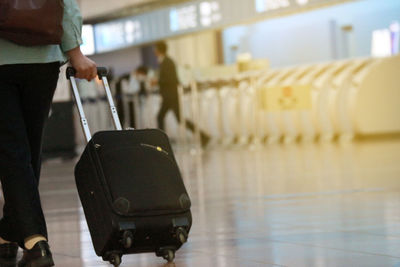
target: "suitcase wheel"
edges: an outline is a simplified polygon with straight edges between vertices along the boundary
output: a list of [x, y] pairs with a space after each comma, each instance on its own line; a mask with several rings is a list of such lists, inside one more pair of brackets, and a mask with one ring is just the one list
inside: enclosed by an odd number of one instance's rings
[[169, 262], [169, 263], [173, 262], [173, 261], [175, 257], [175, 252], [172, 250], [166, 250], [164, 253], [163, 258]]
[[156, 253], [157, 256], [160, 257], [161, 257], [169, 262], [173, 262], [173, 261], [175, 257], [175, 250], [171, 247], [167, 247], [169, 248], [160, 248]]
[[180, 227], [176, 229], [176, 233], [175, 233], [178, 240], [183, 244], [187, 242], [188, 238], [188, 234], [186, 230], [184, 228]]
[[124, 231], [123, 235], [122, 236], [122, 240], [120, 241], [124, 247], [124, 248], [128, 249], [132, 247], [133, 241], [133, 235], [131, 231]]
[[118, 254], [112, 254], [110, 257], [109, 262], [116, 267], [120, 266], [121, 262], [121, 256]]

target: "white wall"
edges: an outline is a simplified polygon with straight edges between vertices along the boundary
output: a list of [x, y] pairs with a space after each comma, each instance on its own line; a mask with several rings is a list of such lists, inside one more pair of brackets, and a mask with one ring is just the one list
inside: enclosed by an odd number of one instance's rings
[[197, 33], [168, 40], [169, 51], [169, 55], [174, 59], [177, 65], [182, 66], [188, 65], [191, 67], [206, 67], [216, 65], [218, 61], [218, 52], [217, 33], [214, 31], [207, 31], [205, 32]]
[[[281, 18], [269, 20], [249, 25], [239, 26], [229, 28], [223, 32], [224, 59], [227, 64], [233, 63], [237, 52], [249, 52], [256, 58], [269, 58], [272, 67], [278, 67], [324, 61], [328, 61], [341, 58], [369, 56], [371, 49], [371, 36], [374, 29], [387, 28], [392, 21], [396, 20], [400, 21], [400, 0], [364, 0], [340, 5], [327, 8]], [[341, 27], [351, 25], [354, 29], [346, 34]], [[231, 48], [236, 46], [238, 49], [236, 53]]]

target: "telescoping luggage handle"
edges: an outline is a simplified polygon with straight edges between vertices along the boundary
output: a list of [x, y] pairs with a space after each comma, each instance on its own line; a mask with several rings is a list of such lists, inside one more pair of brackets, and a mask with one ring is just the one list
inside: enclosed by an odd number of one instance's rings
[[[71, 82], [74, 97], [79, 113], [81, 121], [81, 125], [85, 135], [86, 141], [89, 142], [91, 138], [91, 135], [87, 120], [83, 108], [82, 103], [79, 92], [76, 82], [75, 75], [76, 77], [76, 71], [73, 67], [68, 67], [66, 71], [66, 76]], [[103, 67], [98, 67], [97, 70], [98, 78], [103, 81], [104, 89], [105, 89], [109, 105], [112, 115], [114, 125], [117, 130], [122, 130], [122, 128], [114, 102], [107, 78], [107, 69]]]

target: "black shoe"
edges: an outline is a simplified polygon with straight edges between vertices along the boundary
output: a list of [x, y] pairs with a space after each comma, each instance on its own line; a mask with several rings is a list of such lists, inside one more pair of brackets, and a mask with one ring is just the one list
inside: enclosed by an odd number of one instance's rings
[[15, 243], [6, 243], [8, 244], [4, 244], [0, 245], [0, 267], [15, 267], [16, 265], [16, 258], [18, 250], [18, 245]]
[[209, 142], [210, 142], [210, 138], [207, 134], [203, 133], [201, 133], [200, 139], [202, 148], [206, 148]]
[[18, 262], [18, 267], [49, 267], [54, 266], [54, 264], [51, 251], [50, 250], [48, 243], [45, 241], [41, 241], [37, 243], [36, 243], [34, 247], [32, 249], [28, 250], [24, 250], [22, 259]]

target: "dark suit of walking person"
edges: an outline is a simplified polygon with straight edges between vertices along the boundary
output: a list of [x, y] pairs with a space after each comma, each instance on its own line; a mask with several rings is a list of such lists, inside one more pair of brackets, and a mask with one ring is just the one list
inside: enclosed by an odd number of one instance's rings
[[[167, 50], [168, 48], [165, 42], [160, 42], [155, 45], [155, 53], [158, 58], [160, 64], [158, 84], [160, 90], [160, 94], [162, 98], [162, 104], [159, 112], [157, 117], [158, 125], [159, 129], [165, 130], [165, 123], [164, 123], [167, 112], [171, 110], [175, 115], [176, 119], [180, 122], [181, 121], [178, 91], [179, 81], [175, 64], [171, 58], [167, 56]], [[209, 141], [209, 137], [203, 132], [201, 132], [201, 140], [202, 146], [206, 146]], [[192, 121], [186, 120], [186, 126], [190, 131], [194, 132], [194, 125]]]

